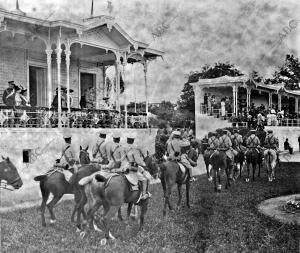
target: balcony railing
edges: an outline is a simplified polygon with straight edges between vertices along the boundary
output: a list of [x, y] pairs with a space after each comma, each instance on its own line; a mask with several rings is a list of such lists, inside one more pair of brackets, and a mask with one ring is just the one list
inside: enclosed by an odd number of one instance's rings
[[[13, 109], [5, 106], [0, 106], [0, 127], [4, 128], [11, 127], [38, 128], [53, 128], [58, 127], [58, 112], [52, 109], [31, 107], [17, 107]], [[66, 109], [61, 112], [61, 127], [80, 128], [120, 128], [125, 127], [125, 114], [114, 110], [88, 110], [72, 109], [69, 114]], [[128, 128], [147, 128], [146, 119], [146, 113], [139, 114], [129, 113], [127, 115], [127, 124]]]

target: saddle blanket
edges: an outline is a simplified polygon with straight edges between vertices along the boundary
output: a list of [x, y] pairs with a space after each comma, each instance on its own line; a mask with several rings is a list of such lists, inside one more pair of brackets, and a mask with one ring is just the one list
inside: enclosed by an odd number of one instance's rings
[[73, 174], [70, 171], [62, 169], [62, 168], [54, 166], [54, 167], [48, 170], [44, 175], [49, 177], [50, 176], [56, 172], [58, 172], [64, 174], [66, 180], [68, 183]]
[[[83, 186], [93, 181], [95, 177], [97, 174], [101, 175], [107, 179], [108, 179], [107, 184], [113, 176], [120, 175], [116, 173], [112, 173], [104, 171], [99, 171], [101, 172], [96, 172], [89, 176], [83, 178], [79, 181], [79, 185], [81, 185]], [[131, 185], [131, 189], [134, 190], [139, 190], [138, 183], [138, 178], [136, 174], [137, 173], [127, 173], [129, 174], [124, 174], [126, 178]]]
[[185, 174], [186, 170], [185, 166], [179, 162], [178, 164], [180, 168], [182, 173]]

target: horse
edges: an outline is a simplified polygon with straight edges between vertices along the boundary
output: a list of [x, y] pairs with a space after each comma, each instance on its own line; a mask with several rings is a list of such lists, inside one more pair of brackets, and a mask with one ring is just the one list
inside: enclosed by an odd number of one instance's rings
[[164, 203], [163, 214], [164, 218], [167, 214], [167, 206], [169, 207], [169, 211], [173, 209], [170, 200], [172, 189], [176, 183], [177, 187], [179, 196], [177, 206], [177, 208], [179, 208], [181, 203], [182, 197], [181, 188], [182, 190], [182, 185], [186, 184], [186, 204], [189, 209], [190, 207], [189, 199], [190, 181], [190, 177], [188, 172], [187, 171], [183, 174], [178, 163], [174, 161], [169, 160], [164, 162], [160, 165], [160, 172], [161, 170], [160, 178], [164, 194], [164, 199], [165, 199]]
[[[116, 239], [111, 233], [108, 224], [108, 219], [113, 217], [118, 212], [119, 219], [122, 220], [121, 207], [124, 203], [128, 203], [127, 217], [129, 218], [133, 205], [137, 205], [141, 206], [140, 223], [139, 231], [143, 229], [144, 221], [144, 217], [147, 211], [149, 199], [140, 199], [141, 194], [140, 190], [131, 190], [131, 183], [127, 179], [123, 173], [119, 174], [105, 173], [101, 172], [93, 175], [91, 181], [89, 178], [81, 180], [80, 184], [87, 188], [92, 199], [92, 205], [87, 212], [87, 216], [90, 227], [94, 224], [94, 215], [101, 205], [104, 209], [102, 220], [105, 232], [105, 237], [108, 239]], [[145, 159], [146, 167], [151, 175], [155, 178], [157, 178], [159, 173], [159, 168], [157, 164], [157, 161], [154, 155], [150, 156], [148, 155]], [[84, 237], [86, 233], [86, 228], [79, 236]]]
[[86, 218], [86, 215], [82, 206], [85, 202], [85, 195], [82, 193], [84, 192], [77, 183], [82, 178], [90, 175], [95, 172], [100, 170], [101, 166], [97, 164], [88, 164], [90, 165], [85, 165], [79, 168], [78, 172], [72, 175], [68, 183], [63, 173], [56, 171], [48, 175], [42, 175], [34, 177], [34, 180], [40, 182], [40, 188], [42, 196], [41, 213], [42, 225], [46, 226], [45, 216], [44, 215], [47, 201], [51, 192], [53, 195], [53, 199], [47, 205], [51, 217], [50, 220], [50, 224], [56, 223], [55, 213], [54, 215], [53, 209], [54, 207], [64, 194], [74, 194], [75, 206], [72, 213], [71, 218], [72, 223], [77, 210], [77, 228], [80, 228], [80, 214], [82, 213], [83, 217]]
[[259, 176], [260, 176], [261, 159], [261, 155], [259, 150], [257, 149], [259, 148], [250, 148], [246, 151], [245, 156], [246, 156], [247, 168], [247, 175], [246, 182], [249, 182], [250, 174], [250, 165], [251, 163], [252, 171], [252, 179], [254, 182], [255, 178], [255, 174], [256, 166], [257, 164], [259, 167], [258, 177]]
[[[239, 176], [241, 179], [242, 175], [242, 171], [245, 160], [245, 153], [241, 150], [239, 150], [237, 154], [234, 158], [234, 168], [235, 166], [234, 175], [235, 180], [238, 176], [238, 172], [239, 172]], [[239, 164], [239, 168], [238, 170], [238, 166]]]
[[268, 177], [268, 181], [271, 182], [275, 179], [275, 169], [277, 161], [277, 156], [276, 151], [270, 148], [269, 148], [264, 151], [264, 158], [265, 164], [267, 171]]
[[211, 155], [210, 160], [210, 162], [212, 166], [213, 174], [213, 180], [215, 188], [215, 192], [220, 192], [221, 190], [221, 170], [225, 170], [227, 179], [226, 183], [225, 188], [226, 189], [231, 186], [230, 180], [231, 174], [231, 170], [227, 155], [225, 151], [226, 150], [218, 149]]
[[212, 177], [212, 171], [209, 167], [210, 164], [211, 166], [210, 159], [210, 158], [214, 151], [213, 149], [207, 148], [204, 152], [203, 156], [206, 168], [207, 178], [208, 176], [209, 181], [211, 181]]
[[[11, 186], [16, 190], [21, 188], [23, 184], [22, 180], [15, 166], [8, 157], [6, 158], [2, 156], [3, 161], [0, 162], [0, 176], [1, 188], [10, 190], [11, 189], [7, 188], [7, 185]], [[3, 185], [2, 186], [2, 181], [5, 184]]]

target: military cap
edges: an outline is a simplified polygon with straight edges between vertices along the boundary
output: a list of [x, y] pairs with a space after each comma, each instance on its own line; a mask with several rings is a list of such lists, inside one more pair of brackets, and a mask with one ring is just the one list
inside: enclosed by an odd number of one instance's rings
[[171, 134], [173, 134], [173, 136], [178, 137], [182, 136], [181, 135], [180, 131], [175, 131]]
[[227, 134], [228, 132], [228, 130], [223, 130], [223, 134]]
[[10, 84], [14, 85], [14, 81], [8, 81], [8, 84]]
[[269, 133], [273, 133], [273, 130], [269, 129], [266, 131]]
[[69, 134], [64, 134], [63, 138], [66, 140], [67, 139], [71, 139], [73, 137]]

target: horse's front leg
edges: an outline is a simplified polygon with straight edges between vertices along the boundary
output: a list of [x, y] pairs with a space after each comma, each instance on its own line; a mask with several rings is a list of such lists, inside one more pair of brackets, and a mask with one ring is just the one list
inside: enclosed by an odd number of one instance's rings
[[147, 199], [141, 204], [141, 208], [140, 221], [139, 231], [143, 230], [144, 220], [144, 218], [148, 208], [148, 203], [149, 199]]
[[190, 184], [189, 179], [186, 184], [186, 204], [189, 209], [190, 207], [190, 201], [189, 196], [190, 188]]
[[[250, 174], [250, 162], [247, 162], [247, 175], [246, 182], [249, 182]], [[254, 166], [252, 164], [251, 162], [251, 166]]]
[[252, 164], [252, 171], [253, 169], [252, 174], [252, 180], [255, 181], [255, 175], [256, 167], [256, 163]]
[[178, 200], [176, 209], [179, 209], [181, 204], [182, 196], [182, 185], [180, 184], [177, 185], [178, 193]]

